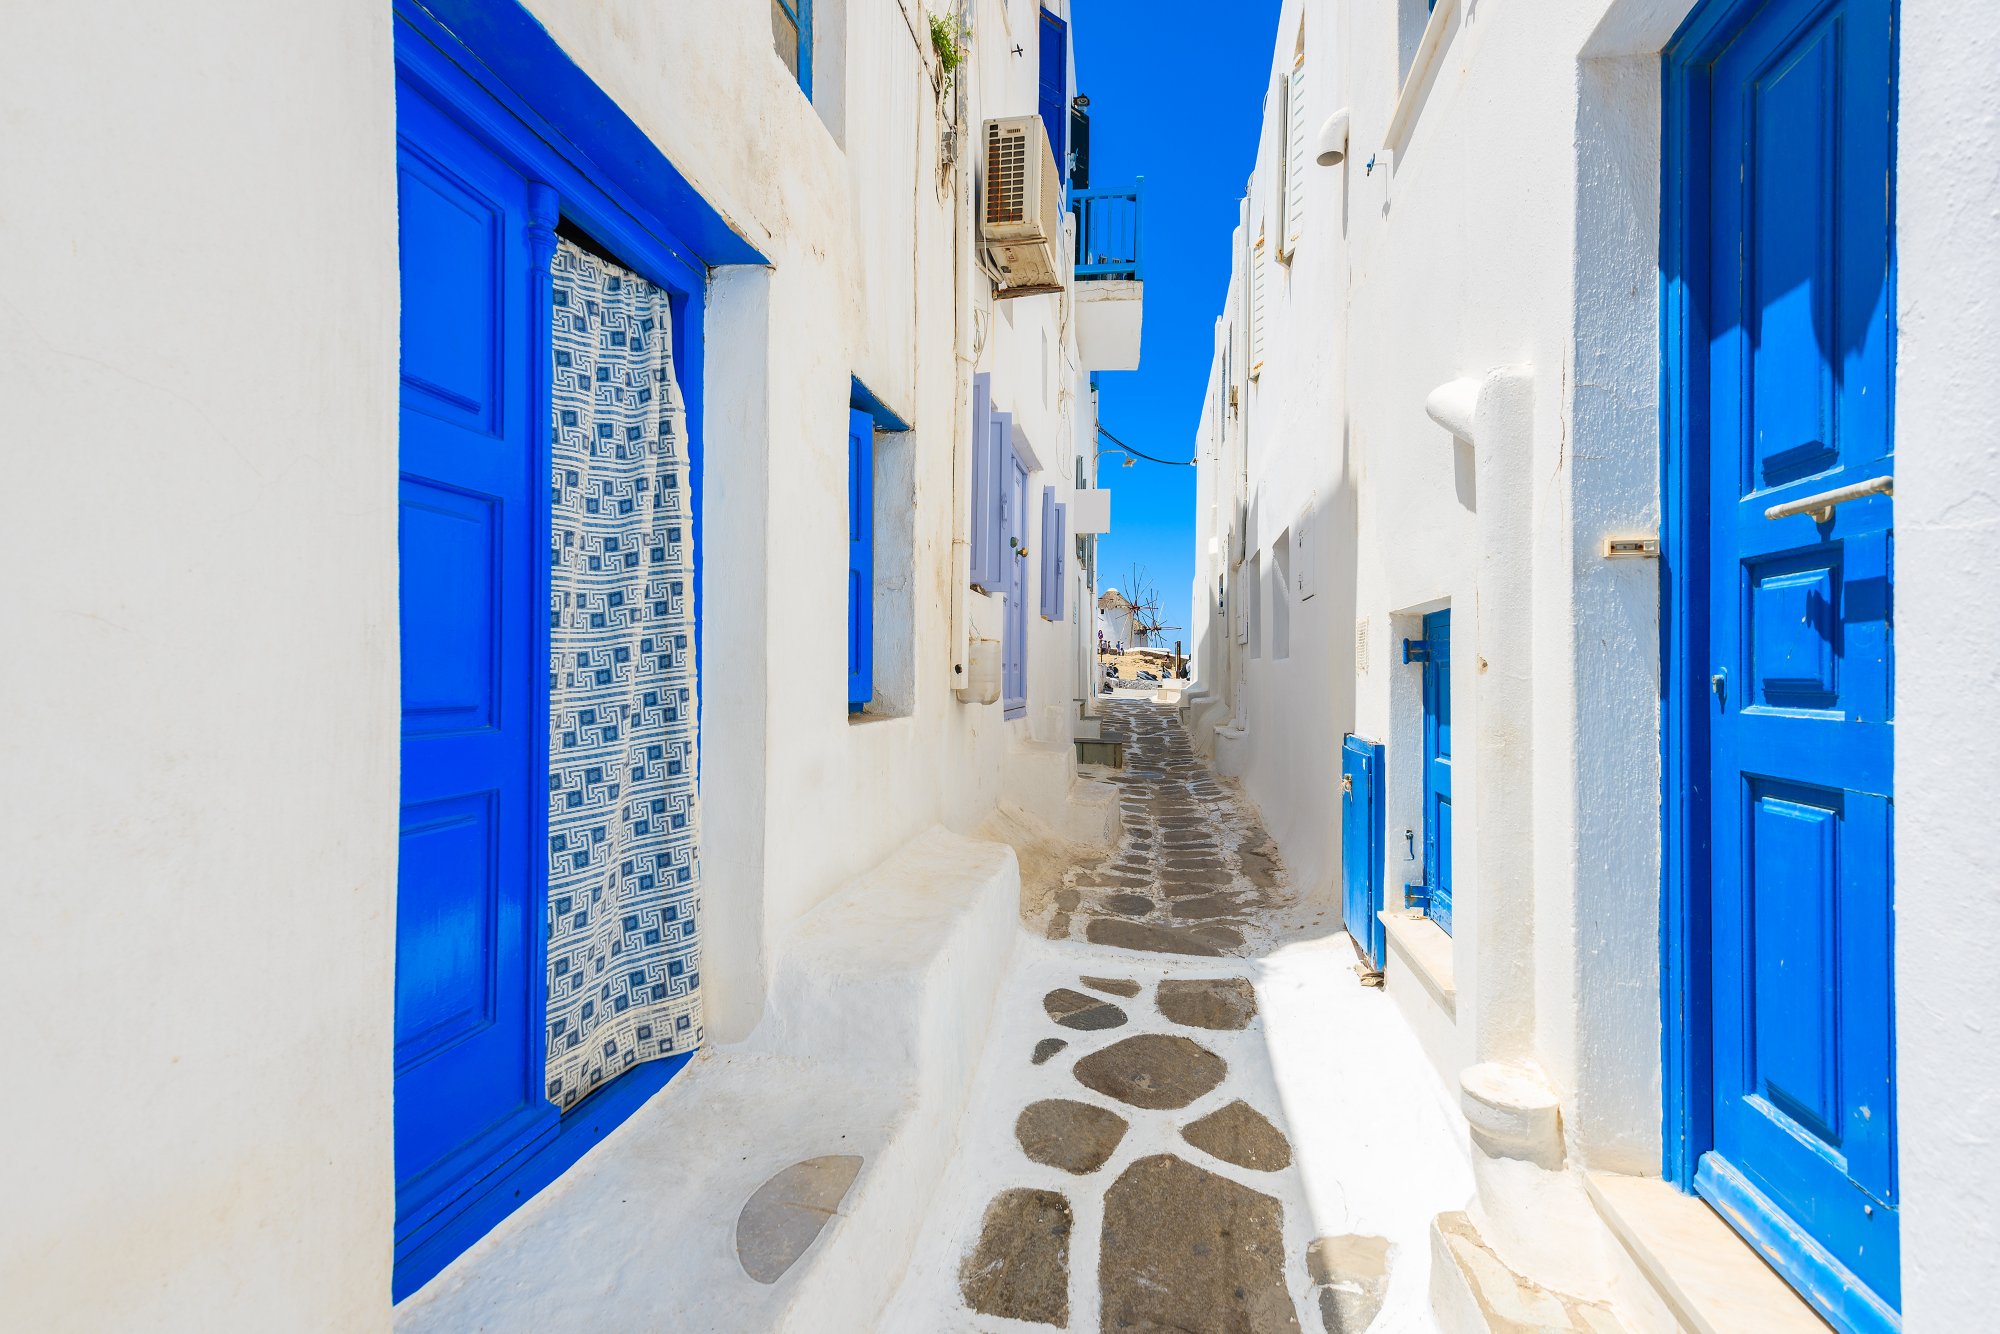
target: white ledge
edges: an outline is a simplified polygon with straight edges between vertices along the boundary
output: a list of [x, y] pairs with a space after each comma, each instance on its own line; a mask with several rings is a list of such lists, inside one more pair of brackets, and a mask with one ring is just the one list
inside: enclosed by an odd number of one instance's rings
[[1377, 914], [1385, 928], [1388, 944], [1450, 1018], [1456, 1021], [1456, 994], [1451, 938], [1433, 921], [1423, 915], [1385, 910]]
[[1482, 388], [1482, 380], [1466, 376], [1436, 387], [1425, 399], [1425, 411], [1433, 421], [1459, 439], [1473, 442], [1473, 423]]

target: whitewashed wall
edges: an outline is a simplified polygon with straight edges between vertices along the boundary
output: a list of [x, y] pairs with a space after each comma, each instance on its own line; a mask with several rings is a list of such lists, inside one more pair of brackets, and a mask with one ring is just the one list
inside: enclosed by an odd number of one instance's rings
[[[7, 1111], [0, 1282], [9, 1318], [45, 1328], [369, 1328], [387, 1325], [393, 1178], [390, 1087], [398, 738], [395, 518], [397, 301], [391, 20], [387, 3], [293, 6], [205, 0], [109, 23], [56, 7], [10, 16], [0, 54], [7, 317], [0, 324], [8, 486], [0, 515], [9, 642], [0, 850], [8, 879], [0, 976], [25, 1085]], [[1007, 789], [1059, 809], [1080, 665], [1077, 598], [1060, 625], [1030, 614], [1030, 708], [1024, 721], [952, 697], [965, 487], [954, 471], [974, 368], [1021, 421], [1066, 500], [1091, 405], [1061, 301], [1045, 296], [994, 306], [952, 231], [971, 215], [951, 194], [923, 9], [903, 0], [825, 0], [812, 104], [774, 54], [766, 7], [619, 0], [531, 0], [534, 14], [770, 265], [716, 272], [708, 309], [704, 614], [705, 973], [712, 1038], [743, 1038], [759, 1021], [769, 943], [828, 893], [933, 823], [973, 828]], [[911, 664], [908, 715], [851, 723], [845, 707], [845, 434], [850, 375], [909, 421], [910, 611], [896, 648]], [[970, 123], [1035, 110], [1034, 6], [979, 0], [967, 83]], [[961, 616], [997, 635], [997, 609], [966, 593]]]
[[398, 738], [395, 487], [397, 292], [389, 6], [288, 6], [218, 1], [103, 19], [62, 7], [10, 7], [0, 45], [1, 206], [0, 445], [10, 483], [0, 491], [4, 710], [0, 731], [0, 986], [19, 1082], [0, 1113], [0, 1325], [57, 1330], [248, 1327], [367, 1328], [385, 1322], [392, 1212], [390, 1069]]
[[1903, 6], [1898, 144], [1897, 585], [1897, 1027], [1906, 1330], [1969, 1330], [1990, 1322], [2000, 1299], [2000, 1227], [1992, 1203], [2000, 1192], [2000, 1040], [2000, 978], [1986, 946], [2000, 935], [2000, 848], [1990, 811], [2000, 778], [2000, 602], [1991, 595], [1989, 574], [2000, 533], [2000, 384], [1992, 370], [2000, 358], [2000, 178], [1986, 165], [2000, 159], [2000, 14], [1911, 1]]
[[[1651, 1175], [1660, 1165], [1658, 592], [1652, 563], [1602, 559], [1604, 537], [1657, 532], [1659, 54], [1691, 0], [1595, 0], [1572, 6], [1449, 5], [1442, 54], [1392, 137], [1407, 45], [1395, 6], [1291, 0], [1274, 36], [1272, 71], [1289, 68], [1303, 14], [1311, 130], [1338, 106], [1352, 113], [1347, 164], [1307, 170], [1306, 228], [1291, 264], [1265, 270], [1263, 369], [1233, 358], [1225, 381], [1222, 325], [1248, 314], [1235, 286], [1219, 320], [1214, 394], [1235, 386], [1244, 404], [1248, 466], [1230, 466], [1231, 427], [1205, 418], [1195, 551], [1198, 584], [1221, 564], [1244, 592], [1253, 557], [1266, 577], [1242, 648], [1233, 605], [1197, 631], [1208, 724], [1239, 721], [1242, 778], [1308, 890], [1337, 890], [1337, 748], [1347, 728], [1388, 744], [1389, 896], [1422, 868], [1401, 858], [1403, 828], [1417, 829], [1415, 672], [1396, 652], [1422, 611], [1449, 604], [1454, 613], [1455, 1023], [1418, 987], [1390, 982], [1448, 1079], [1474, 1059], [1527, 1063], [1558, 1093], [1571, 1166]], [[1989, 1039], [2000, 983], [1979, 960], [1992, 915], [1959, 888], [1991, 880], [1996, 857], [1979, 819], [2000, 711], [1992, 666], [2000, 636], [1979, 559], [1996, 526], [1992, 310], [2000, 247], [1994, 174], [1963, 167], [1987, 157], [2000, 115], [1992, 68], [2000, 26], [1907, 3], [1901, 41], [1898, 201], [1899, 362], [1898, 983], [1905, 1280], [1909, 1329], [1970, 1328], [1993, 1303], [1991, 1199], [2000, 1178], [1983, 1126], [2000, 1103], [2000, 1072]], [[1515, 467], [1480, 457], [1424, 411], [1439, 385], [1505, 371], [1517, 377], [1521, 423]], [[1273, 656], [1272, 540], [1306, 508], [1320, 513], [1320, 594], [1289, 609], [1289, 657]], [[1270, 107], [1244, 211], [1253, 238], [1277, 160]], [[1487, 1192], [1492, 1240], [1518, 1259], [1537, 1253], [1529, 1228], [1507, 1235], [1505, 1191]], [[1482, 587], [1479, 564], [1497, 536], [1520, 543], [1516, 578]], [[1481, 759], [1499, 755], [1524, 789], [1480, 781]], [[1358, 620], [1370, 629], [1363, 668], [1355, 667]], [[1532, 888], [1506, 900], [1506, 877]], [[1248, 284], [1243, 242], [1234, 283]]]

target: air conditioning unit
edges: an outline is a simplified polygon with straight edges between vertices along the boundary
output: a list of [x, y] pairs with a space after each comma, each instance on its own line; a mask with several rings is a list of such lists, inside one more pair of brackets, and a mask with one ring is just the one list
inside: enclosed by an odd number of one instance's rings
[[1001, 280], [995, 295], [1002, 298], [1057, 292], [1063, 287], [1064, 270], [1058, 253], [1062, 234], [1062, 186], [1047, 133], [1038, 114], [989, 120], [984, 124], [985, 162], [980, 234]]

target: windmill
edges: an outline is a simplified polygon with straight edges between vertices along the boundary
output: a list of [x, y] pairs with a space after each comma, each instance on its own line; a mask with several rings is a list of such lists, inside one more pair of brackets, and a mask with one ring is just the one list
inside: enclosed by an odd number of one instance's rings
[[1157, 646], [1167, 631], [1181, 628], [1166, 624], [1163, 619], [1157, 591], [1150, 581], [1144, 568], [1134, 565], [1130, 570], [1125, 596], [1131, 610], [1134, 643], [1138, 645]]

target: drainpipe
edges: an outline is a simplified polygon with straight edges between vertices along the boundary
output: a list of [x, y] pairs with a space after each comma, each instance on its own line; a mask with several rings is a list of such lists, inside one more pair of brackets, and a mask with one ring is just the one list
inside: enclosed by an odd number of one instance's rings
[[[971, 384], [979, 353], [970, 346], [972, 317], [973, 247], [967, 246], [968, 228], [974, 224], [969, 159], [976, 146], [969, 142], [967, 85], [974, 65], [965, 60], [953, 82], [952, 109], [953, 124], [952, 207], [954, 286], [954, 406], [952, 416], [952, 528], [950, 585], [951, 683], [955, 692], [970, 686], [968, 609], [966, 603], [970, 566], [969, 522], [972, 443], [970, 439]], [[960, 0], [955, 12], [959, 32], [969, 32], [971, 0]]]

